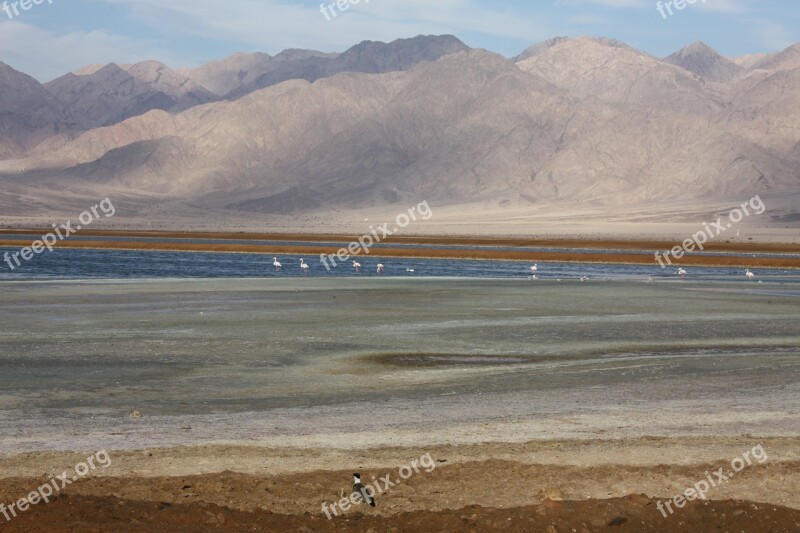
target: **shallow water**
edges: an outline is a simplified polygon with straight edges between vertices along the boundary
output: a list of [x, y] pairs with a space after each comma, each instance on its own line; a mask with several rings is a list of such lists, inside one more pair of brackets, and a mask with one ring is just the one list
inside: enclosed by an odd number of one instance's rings
[[[363, 267], [360, 272], [356, 272], [350, 263], [327, 270], [318, 256], [284, 255], [280, 257], [283, 267], [280, 272], [274, 271], [272, 256], [251, 254], [92, 250], [73, 250], [63, 249], [39, 255], [12, 271], [5, 263], [0, 263], [0, 280], [97, 279], [204, 278], [383, 277], [436, 277], [528, 279], [531, 263], [512, 261], [464, 260], [445, 259], [389, 258], [373, 255], [357, 258]], [[594, 279], [638, 280], [651, 278], [680, 280], [674, 268], [662, 269], [655, 262], [651, 265], [594, 264], [579, 263], [540, 263], [537, 275], [540, 280], [577, 279], [585, 276]], [[745, 277], [743, 268], [686, 267], [692, 280], [754, 283]], [[760, 281], [800, 285], [800, 270], [766, 269], [754, 269]], [[299, 265], [302, 258], [310, 265], [310, 272], [305, 275]], [[386, 265], [385, 273], [380, 275], [375, 271], [378, 263]], [[0, 258], [4, 252], [9, 249], [0, 249]]]
[[[402, 428], [433, 434], [450, 425], [474, 429], [512, 420], [515, 438], [538, 438], [545, 429], [555, 438], [623, 427], [695, 431], [704, 426], [738, 435], [744, 429], [774, 434], [800, 431], [800, 418], [792, 411], [800, 402], [800, 271], [757, 269], [757, 281], [746, 280], [741, 269], [690, 268], [686, 279], [654, 265], [539, 263], [538, 281], [528, 280], [530, 264], [524, 262], [364, 258], [361, 274], [346, 266], [327, 272], [315, 257], [304, 257], [313, 268], [307, 276], [298, 268], [300, 256], [282, 256], [284, 270], [275, 272], [270, 255], [86, 250], [58, 250], [38, 256], [14, 272], [0, 267], [0, 452], [51, 448], [124, 447], [205, 443], [341, 432], [364, 432], [392, 443]], [[683, 421], [682, 410], [716, 422], [705, 426]], [[601, 414], [582, 426], [573, 423], [589, 413]], [[388, 266], [385, 276], [373, 271], [379, 261]], [[135, 422], [129, 416], [134, 408], [146, 416]], [[550, 426], [530, 426], [549, 419]]]
[[634, 382], [658, 382], [678, 377], [690, 381], [736, 378], [751, 386], [796, 384], [800, 378], [800, 299], [776, 286], [764, 283], [765, 294], [743, 291], [741, 285], [682, 283], [591, 282], [533, 283], [524, 280], [388, 279], [258, 279], [242, 280], [22, 282], [4, 284], [0, 300], [0, 411], [8, 419], [61, 416], [125, 416], [133, 407], [163, 415], [249, 412], [282, 407], [303, 407], [453, 394], [516, 392], [595, 387]]

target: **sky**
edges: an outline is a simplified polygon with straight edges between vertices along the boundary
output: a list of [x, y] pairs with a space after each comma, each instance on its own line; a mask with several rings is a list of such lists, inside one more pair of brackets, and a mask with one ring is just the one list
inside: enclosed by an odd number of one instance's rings
[[796, 0], [697, 0], [681, 9], [659, 10], [654, 0], [340, 0], [346, 11], [329, 7], [323, 15], [319, 0], [22, 0], [30, 3], [27, 11], [15, 6], [20, 0], [7, 0], [8, 12], [0, 9], [0, 60], [44, 82], [89, 64], [126, 63], [156, 59], [174, 68], [197, 66], [239, 51], [276, 53], [290, 47], [340, 52], [364, 40], [388, 41], [423, 34], [453, 34], [469, 45], [513, 57], [531, 44], [557, 36], [593, 35], [617, 39], [661, 58], [699, 39], [729, 57], [780, 50], [800, 41], [800, 2]]

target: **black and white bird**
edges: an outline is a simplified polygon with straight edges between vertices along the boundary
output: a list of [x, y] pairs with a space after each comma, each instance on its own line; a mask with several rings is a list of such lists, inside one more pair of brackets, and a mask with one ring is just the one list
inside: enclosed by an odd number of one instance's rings
[[361, 497], [361, 501], [368, 503], [371, 507], [376, 507], [376, 503], [374, 498], [369, 492], [363, 484], [359, 473], [353, 473], [354, 481], [353, 491]]

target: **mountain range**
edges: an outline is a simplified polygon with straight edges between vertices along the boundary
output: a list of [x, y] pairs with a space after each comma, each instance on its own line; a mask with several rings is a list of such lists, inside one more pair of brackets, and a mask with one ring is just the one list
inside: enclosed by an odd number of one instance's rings
[[[39, 198], [30, 208], [41, 213], [62, 197], [52, 191], [70, 190], [70, 196], [105, 197], [112, 189], [135, 208], [158, 202], [240, 213], [279, 214], [387, 206], [424, 198], [435, 204], [455, 206], [479, 202], [501, 208], [588, 202], [607, 206], [695, 201], [711, 204], [727, 198], [747, 199], [758, 193], [785, 201], [781, 216], [794, 221], [800, 173], [800, 44], [774, 54], [727, 59], [703, 43], [695, 43], [666, 58], [658, 58], [620, 42], [601, 37], [557, 38], [534, 45], [513, 59], [469, 47], [453, 36], [421, 36], [387, 43], [363, 42], [340, 54], [292, 49], [275, 55], [242, 53], [192, 69], [172, 69], [156, 61], [127, 65], [92, 65], [44, 84], [0, 62], [0, 184], [6, 194]], [[17, 201], [0, 202], [3, 211], [22, 209]]]

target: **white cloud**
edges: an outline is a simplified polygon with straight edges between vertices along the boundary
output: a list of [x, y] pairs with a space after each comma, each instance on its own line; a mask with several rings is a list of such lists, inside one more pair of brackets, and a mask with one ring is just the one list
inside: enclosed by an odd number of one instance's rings
[[346, 13], [342, 13], [330, 21], [320, 12], [319, 4], [310, 7], [271, 0], [231, 0], [221, 3], [217, 0], [97, 0], [129, 7], [138, 20], [170, 30], [208, 38], [230, 40], [249, 44], [253, 47], [274, 52], [287, 47], [296, 47], [340, 50], [362, 39], [387, 40], [421, 34], [434, 34], [476, 32], [499, 37], [532, 40], [549, 37], [552, 32], [535, 17], [518, 12], [500, 10], [490, 4], [469, 0], [378, 0], [351, 5]]

